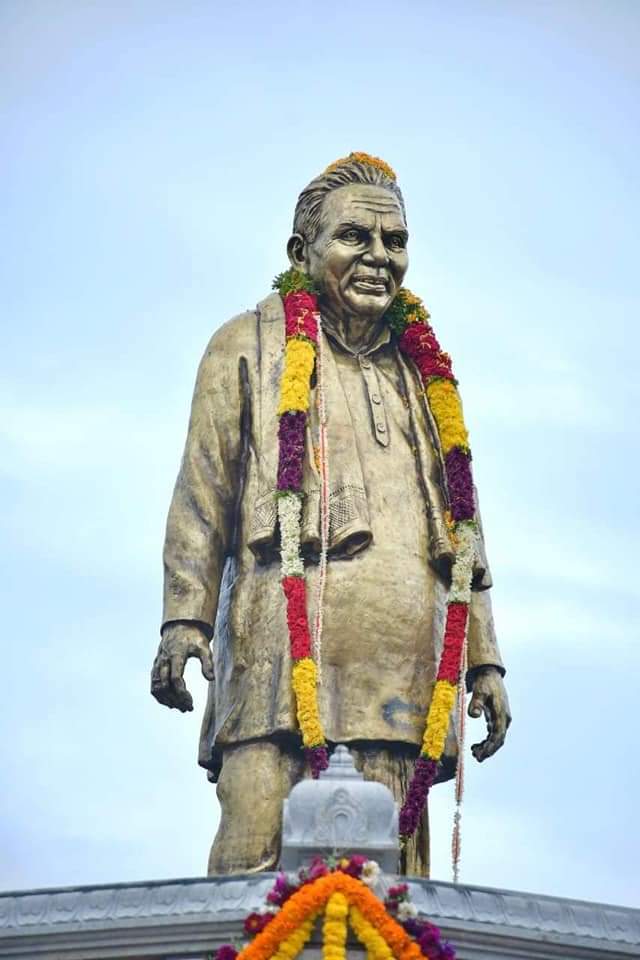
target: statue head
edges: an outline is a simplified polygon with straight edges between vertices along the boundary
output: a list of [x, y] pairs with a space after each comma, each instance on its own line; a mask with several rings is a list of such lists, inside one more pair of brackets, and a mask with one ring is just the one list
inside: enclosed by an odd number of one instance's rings
[[287, 250], [291, 265], [311, 277], [321, 291], [321, 303], [331, 314], [377, 321], [385, 313], [401, 285], [408, 266], [406, 217], [403, 198], [392, 169], [382, 161], [364, 154], [353, 154], [336, 162], [307, 186], [299, 196], [294, 216], [293, 233], [288, 243]]

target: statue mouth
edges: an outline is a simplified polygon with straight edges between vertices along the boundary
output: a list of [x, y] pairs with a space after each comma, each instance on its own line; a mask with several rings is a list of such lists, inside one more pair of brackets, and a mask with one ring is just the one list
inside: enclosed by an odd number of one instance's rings
[[364, 292], [377, 294], [386, 293], [388, 289], [388, 282], [385, 277], [365, 275], [355, 275], [352, 280], [352, 284], [355, 288]]

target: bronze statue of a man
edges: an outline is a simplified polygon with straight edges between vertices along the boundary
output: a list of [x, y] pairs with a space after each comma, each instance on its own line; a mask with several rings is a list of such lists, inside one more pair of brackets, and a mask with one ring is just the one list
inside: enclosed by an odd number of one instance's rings
[[[401, 352], [386, 317], [406, 274], [408, 237], [404, 201], [392, 171], [376, 158], [354, 153], [312, 181], [300, 194], [287, 250], [290, 263], [319, 289], [328, 462], [328, 553], [321, 648], [316, 649], [319, 712], [328, 744], [347, 743], [363, 776], [386, 783], [402, 804], [419, 752], [442, 644], [452, 557], [442, 453], [432, 427], [417, 368]], [[282, 802], [296, 781], [308, 774], [294, 705], [286, 612], [281, 584], [280, 535], [276, 497], [278, 461], [278, 402], [285, 336], [282, 298], [275, 292], [254, 309], [234, 317], [213, 335], [199, 368], [184, 456], [169, 513], [164, 554], [165, 586], [162, 638], [152, 671], [152, 693], [160, 703], [185, 711], [193, 709], [182, 675], [188, 657], [199, 657], [210, 693], [202, 728], [200, 762], [216, 782], [222, 817], [209, 859], [209, 874], [225, 874], [274, 869], [279, 857]], [[486, 717], [489, 736], [471, 749], [480, 762], [502, 746], [510, 718], [487, 589], [491, 584], [481, 536], [468, 612], [467, 688], [472, 692], [469, 715]], [[321, 542], [320, 467], [311, 441], [304, 464], [301, 535], [308, 598], [316, 596]], [[428, 825], [426, 811], [419, 829], [403, 851], [403, 872], [429, 875]], [[455, 773], [457, 745], [452, 721], [438, 779], [449, 779]], [[313, 373], [308, 428], [311, 436], [316, 415], [317, 376]]]

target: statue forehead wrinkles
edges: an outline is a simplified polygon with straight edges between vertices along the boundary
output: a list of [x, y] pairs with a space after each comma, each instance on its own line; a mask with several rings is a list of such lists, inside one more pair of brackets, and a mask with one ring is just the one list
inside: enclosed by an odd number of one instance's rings
[[370, 219], [381, 214], [386, 219], [390, 217], [397, 217], [398, 223], [404, 226], [405, 222], [401, 207], [396, 197], [384, 188], [376, 186], [360, 185], [350, 185], [339, 188], [328, 195], [325, 200], [322, 211], [322, 219], [326, 225], [328, 220], [348, 218], [350, 214]]

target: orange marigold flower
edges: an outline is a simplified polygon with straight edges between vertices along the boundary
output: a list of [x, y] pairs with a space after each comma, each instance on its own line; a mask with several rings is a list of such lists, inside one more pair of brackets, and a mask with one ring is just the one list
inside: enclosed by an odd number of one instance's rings
[[329, 173], [350, 162], [359, 162], [379, 169], [390, 179], [394, 181], [397, 179], [395, 172], [392, 167], [380, 158], [368, 154], [364, 152], [352, 152], [346, 157], [340, 158], [329, 165], [324, 172]]
[[396, 960], [418, 960], [422, 956], [420, 949], [399, 923], [390, 916], [383, 904], [362, 882], [343, 872], [331, 873], [303, 886], [285, 902], [280, 911], [267, 926], [239, 955], [237, 960], [271, 960], [283, 940], [294, 932], [312, 913], [321, 911], [333, 893], [339, 892], [343, 894], [350, 905], [354, 905], [387, 942]]

